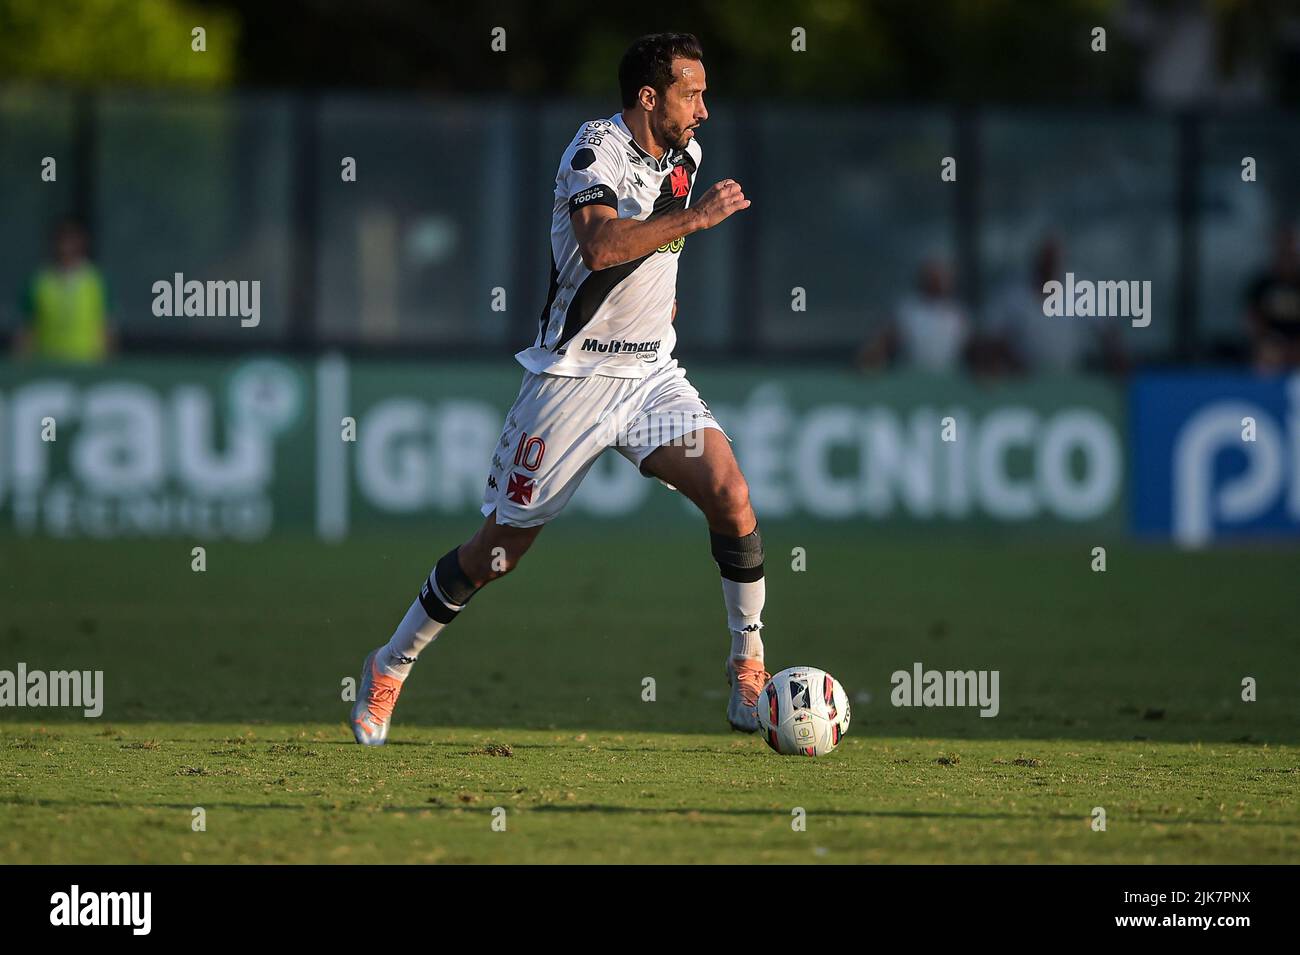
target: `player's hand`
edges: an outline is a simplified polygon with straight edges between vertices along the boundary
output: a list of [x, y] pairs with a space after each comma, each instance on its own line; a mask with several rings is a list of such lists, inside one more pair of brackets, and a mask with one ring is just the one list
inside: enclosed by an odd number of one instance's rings
[[750, 200], [746, 199], [739, 183], [729, 178], [715, 184], [707, 190], [700, 200], [693, 205], [703, 229], [713, 228], [736, 212], [750, 207]]

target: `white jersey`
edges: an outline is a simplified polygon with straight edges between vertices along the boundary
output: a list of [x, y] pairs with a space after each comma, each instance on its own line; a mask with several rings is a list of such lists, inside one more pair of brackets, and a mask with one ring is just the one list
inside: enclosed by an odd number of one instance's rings
[[534, 344], [515, 356], [529, 372], [578, 377], [596, 374], [622, 378], [642, 378], [670, 360], [676, 338], [672, 323], [678, 262], [685, 240], [682, 236], [636, 260], [594, 272], [582, 262], [570, 216], [585, 205], [604, 204], [616, 210], [619, 217], [645, 220], [687, 207], [701, 155], [699, 143], [692, 138], [684, 149], [668, 149], [658, 161], [636, 143], [619, 113], [609, 118], [584, 123], [564, 153], [557, 170], [551, 234], [552, 266], [549, 290]]

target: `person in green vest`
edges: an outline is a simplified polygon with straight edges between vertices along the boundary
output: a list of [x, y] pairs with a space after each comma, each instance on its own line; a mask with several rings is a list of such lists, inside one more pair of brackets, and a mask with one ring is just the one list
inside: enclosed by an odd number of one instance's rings
[[69, 220], [58, 225], [53, 238], [53, 261], [39, 269], [25, 286], [21, 310], [26, 324], [17, 332], [16, 347], [18, 354], [44, 360], [71, 362], [99, 362], [112, 350], [113, 338], [109, 320], [110, 306], [107, 287], [98, 269], [88, 258], [88, 235], [80, 222]]

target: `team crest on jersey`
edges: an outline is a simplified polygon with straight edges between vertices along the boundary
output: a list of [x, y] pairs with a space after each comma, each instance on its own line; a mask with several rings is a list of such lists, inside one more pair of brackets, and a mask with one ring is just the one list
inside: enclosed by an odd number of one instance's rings
[[690, 181], [688, 170], [683, 166], [677, 166], [673, 170], [669, 178], [672, 194], [674, 198], [683, 198], [689, 193]]

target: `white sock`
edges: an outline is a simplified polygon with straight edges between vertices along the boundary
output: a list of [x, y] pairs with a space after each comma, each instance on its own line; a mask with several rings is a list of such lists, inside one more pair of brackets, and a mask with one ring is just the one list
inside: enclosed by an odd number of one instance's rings
[[722, 583], [728, 623], [732, 638], [731, 645], [731, 656], [748, 657], [763, 659], [764, 649], [760, 633], [762, 626], [760, 618], [765, 600], [765, 578], [752, 582], [738, 582], [723, 578]]
[[744, 631], [731, 631], [731, 657], [742, 657], [755, 658], [762, 662], [764, 655], [764, 646], [758, 629]]
[[388, 675], [401, 680], [405, 679], [422, 650], [437, 637], [445, 625], [428, 617], [418, 599], [413, 603], [387, 644], [381, 649], [377, 662], [382, 671]]

